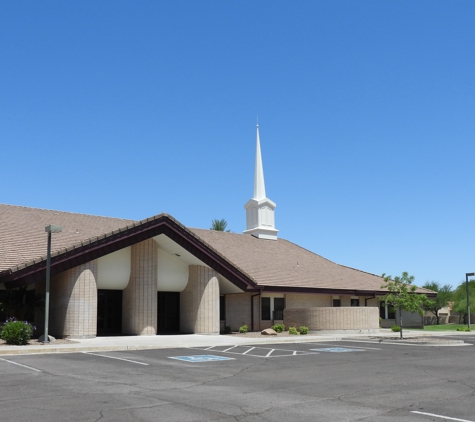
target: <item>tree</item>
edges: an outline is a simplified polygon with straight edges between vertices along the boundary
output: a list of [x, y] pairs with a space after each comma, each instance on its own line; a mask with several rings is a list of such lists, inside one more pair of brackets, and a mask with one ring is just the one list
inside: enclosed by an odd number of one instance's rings
[[426, 282], [422, 287], [426, 289], [432, 290], [437, 292], [437, 297], [434, 299], [428, 299], [424, 304], [424, 308], [434, 314], [436, 318], [436, 323], [438, 326], [440, 322], [439, 311], [444, 307], [448, 306], [448, 302], [452, 300], [453, 294], [451, 285], [445, 285], [441, 286], [438, 282], [433, 281], [431, 282]]
[[[453, 294], [453, 299], [454, 303], [452, 307], [452, 311], [459, 313], [460, 317], [463, 318], [465, 324], [467, 321], [467, 304], [466, 283], [464, 280], [455, 290]], [[475, 280], [471, 279], [468, 283], [470, 299], [470, 313], [473, 314], [475, 313]]]
[[225, 232], [230, 232], [230, 230], [226, 230], [227, 226], [227, 221], [224, 219], [219, 220], [215, 219], [213, 221], [212, 219], [212, 224], [210, 228], [210, 230], [221, 231]]
[[400, 338], [403, 339], [402, 318], [402, 310], [405, 310], [409, 312], [423, 314], [423, 305], [427, 299], [425, 295], [415, 293], [417, 286], [413, 285], [414, 276], [409, 276], [408, 272], [403, 272], [401, 277], [397, 276], [393, 280], [391, 276], [381, 275], [384, 279], [385, 283], [381, 288], [386, 288], [389, 292], [385, 295], [379, 298], [379, 300], [387, 303], [392, 308], [399, 311]]

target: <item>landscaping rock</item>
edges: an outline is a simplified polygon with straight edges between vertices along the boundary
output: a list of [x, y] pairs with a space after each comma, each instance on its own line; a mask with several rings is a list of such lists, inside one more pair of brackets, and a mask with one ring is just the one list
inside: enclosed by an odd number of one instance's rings
[[275, 332], [272, 328], [267, 328], [269, 329], [265, 329], [261, 331], [261, 334], [264, 335], [273, 335], [277, 336], [276, 330]]
[[[49, 342], [51, 342], [51, 343], [56, 341], [55, 337], [48, 335]], [[44, 340], [44, 335], [41, 335], [38, 340], [38, 342], [43, 342]]]

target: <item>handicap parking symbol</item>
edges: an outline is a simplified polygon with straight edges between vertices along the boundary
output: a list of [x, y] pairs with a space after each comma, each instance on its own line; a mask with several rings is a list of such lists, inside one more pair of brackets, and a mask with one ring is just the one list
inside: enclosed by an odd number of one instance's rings
[[335, 347], [331, 348], [327, 348], [311, 349], [312, 351], [327, 352], [339, 353], [346, 352], [359, 352], [363, 350], [359, 349], [345, 348], [339, 347]]
[[213, 355], [193, 355], [191, 356], [182, 356], [170, 357], [168, 358], [189, 362], [204, 362], [217, 361], [234, 360], [234, 358], [225, 357]]

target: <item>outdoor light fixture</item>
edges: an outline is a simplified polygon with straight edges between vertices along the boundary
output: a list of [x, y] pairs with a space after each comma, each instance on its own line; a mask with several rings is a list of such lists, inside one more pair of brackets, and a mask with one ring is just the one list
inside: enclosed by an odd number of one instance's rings
[[62, 231], [62, 227], [57, 225], [50, 225], [45, 227], [45, 232], [49, 233], [48, 234], [47, 245], [47, 253], [46, 276], [45, 299], [45, 313], [44, 334], [43, 343], [49, 343], [48, 324], [49, 326], [49, 307], [50, 285], [50, 279], [51, 257], [51, 233], [58, 233]]
[[467, 308], [468, 326], [469, 331], [470, 329], [470, 305], [469, 290], [468, 281], [468, 277], [475, 276], [475, 273], [471, 272], [473, 273], [466, 273], [466, 286], [467, 304]]

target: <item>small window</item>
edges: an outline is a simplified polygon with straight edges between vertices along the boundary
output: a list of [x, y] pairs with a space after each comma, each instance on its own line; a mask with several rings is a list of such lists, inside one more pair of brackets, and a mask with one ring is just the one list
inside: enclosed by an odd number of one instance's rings
[[283, 320], [283, 313], [285, 305], [284, 300], [284, 298], [274, 298], [274, 320]]
[[[380, 304], [380, 316], [382, 319], [391, 319], [395, 319], [395, 313], [394, 308], [393, 308], [389, 305], [387, 305], [383, 302], [381, 303]], [[388, 312], [387, 314], [387, 318], [386, 317], [386, 305], [387, 307]]]
[[359, 299], [351, 299], [351, 307], [359, 307]]
[[262, 297], [261, 300], [261, 316], [262, 320], [270, 320], [271, 318], [271, 304], [270, 302], [271, 298], [267, 297]]
[[226, 296], [222, 295], [220, 297], [220, 320], [223, 321], [225, 320], [226, 311], [225, 308], [226, 300], [225, 302], [225, 297]]
[[333, 299], [333, 307], [340, 307], [341, 305], [341, 300], [339, 299]]

